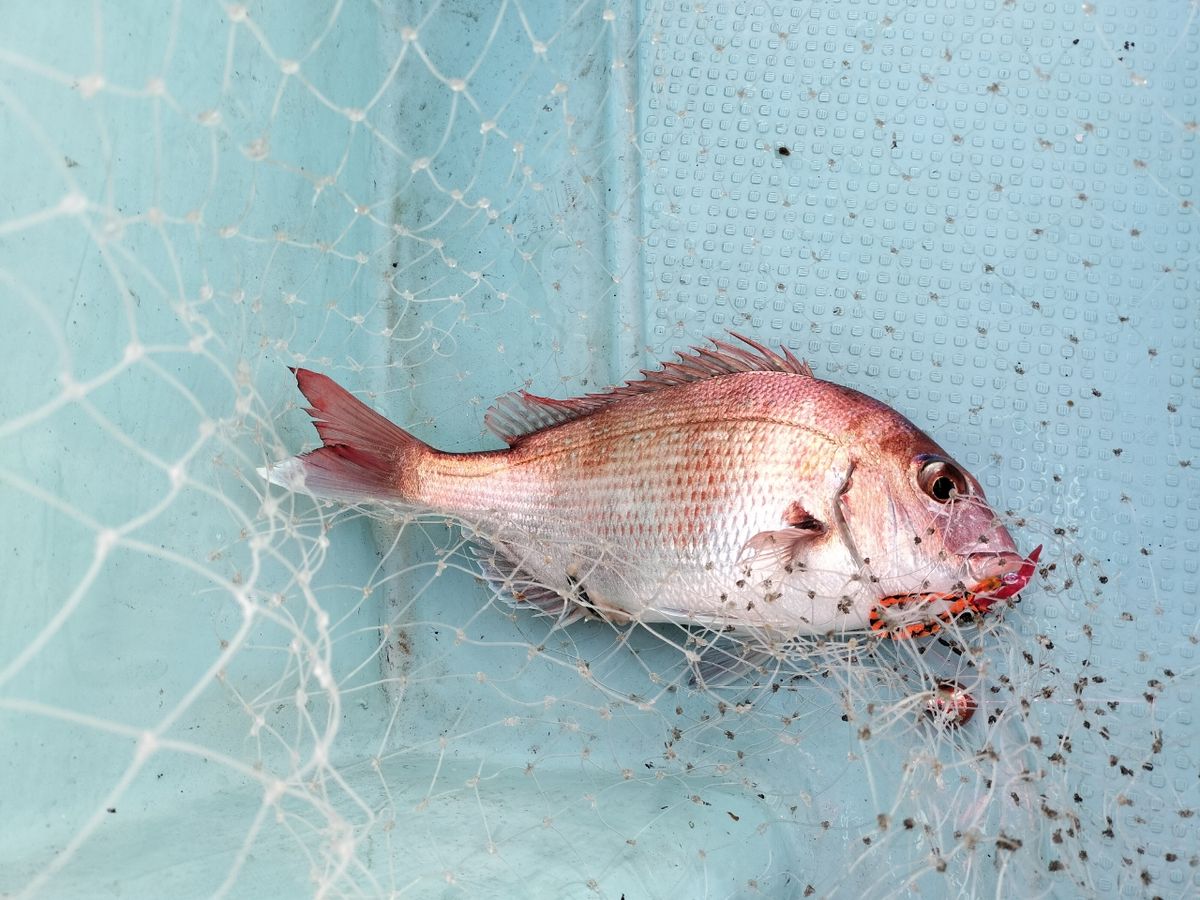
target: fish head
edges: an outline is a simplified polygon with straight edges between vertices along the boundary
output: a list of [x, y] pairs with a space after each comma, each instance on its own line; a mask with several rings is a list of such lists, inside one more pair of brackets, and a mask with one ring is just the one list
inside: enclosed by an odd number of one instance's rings
[[1017, 594], [1032, 577], [1041, 547], [1024, 557], [1003, 522], [995, 514], [978, 480], [923, 432], [902, 419], [892, 427], [862, 435], [855, 449], [854, 467], [838, 498], [839, 523], [845, 540], [860, 563], [878, 602], [884, 605], [908, 601], [925, 601], [941, 607], [985, 612], [994, 602]]

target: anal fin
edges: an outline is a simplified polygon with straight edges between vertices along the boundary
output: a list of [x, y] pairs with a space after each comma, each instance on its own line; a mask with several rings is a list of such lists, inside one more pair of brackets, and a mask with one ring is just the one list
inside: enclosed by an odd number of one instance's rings
[[480, 565], [483, 576], [502, 599], [515, 609], [532, 608], [538, 614], [556, 619], [559, 626], [568, 625], [585, 617], [586, 609], [537, 580], [522, 568], [521, 563], [494, 546], [474, 544], [469, 549]]

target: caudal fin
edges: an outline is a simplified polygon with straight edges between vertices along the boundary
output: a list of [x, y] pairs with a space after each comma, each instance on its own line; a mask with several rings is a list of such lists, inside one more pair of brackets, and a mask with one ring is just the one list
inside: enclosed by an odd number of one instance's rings
[[407, 476], [417, 456], [432, 451], [428, 446], [364, 404], [327, 376], [303, 368], [292, 368], [299, 388], [311, 405], [307, 410], [323, 442], [323, 447], [258, 470], [270, 483], [319, 497], [354, 502], [371, 501], [410, 502], [414, 500], [406, 489]]

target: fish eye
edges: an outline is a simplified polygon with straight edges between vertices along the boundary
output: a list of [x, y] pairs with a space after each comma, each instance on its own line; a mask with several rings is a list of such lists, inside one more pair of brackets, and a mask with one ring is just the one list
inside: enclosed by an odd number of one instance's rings
[[940, 503], [948, 503], [954, 496], [968, 493], [966, 478], [958, 467], [944, 459], [931, 459], [922, 466], [918, 473], [918, 485], [925, 494]]

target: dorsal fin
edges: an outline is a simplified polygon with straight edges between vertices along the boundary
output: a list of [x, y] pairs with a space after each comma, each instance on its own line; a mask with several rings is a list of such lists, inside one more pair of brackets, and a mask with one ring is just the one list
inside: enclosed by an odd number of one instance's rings
[[520, 391], [508, 394], [498, 399], [485, 416], [485, 425], [511, 446], [525, 436], [562, 423], [583, 417], [620, 400], [676, 386], [742, 372], [772, 371], [814, 378], [811, 367], [784, 347], [781, 354], [748, 337], [731, 331], [730, 335], [747, 346], [742, 346], [718, 339], [710, 339], [713, 347], [693, 347], [688, 351], [677, 351], [678, 360], [665, 362], [660, 370], [641, 370], [642, 377], [608, 391], [565, 400], [547, 398]]
[[484, 421], [487, 428], [511, 445], [521, 437], [586, 415], [608, 405], [607, 395], [590, 395], [579, 398], [564, 400], [541, 397], [522, 390], [501, 396], [487, 412]]

